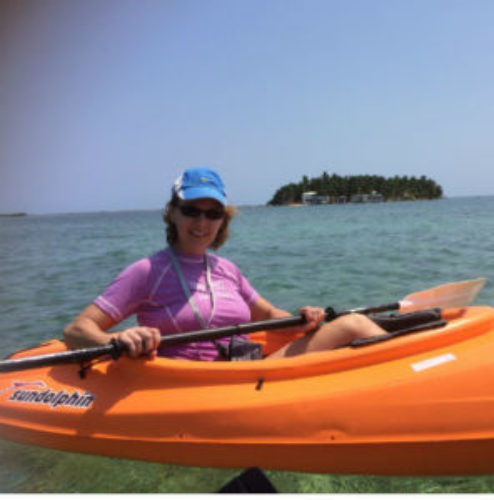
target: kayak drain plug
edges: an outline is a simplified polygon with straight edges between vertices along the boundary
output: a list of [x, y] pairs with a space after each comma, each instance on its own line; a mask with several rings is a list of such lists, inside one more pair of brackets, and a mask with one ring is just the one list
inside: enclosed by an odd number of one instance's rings
[[255, 388], [255, 390], [260, 391], [262, 389], [264, 382], [264, 378], [262, 377], [258, 377], [257, 384]]

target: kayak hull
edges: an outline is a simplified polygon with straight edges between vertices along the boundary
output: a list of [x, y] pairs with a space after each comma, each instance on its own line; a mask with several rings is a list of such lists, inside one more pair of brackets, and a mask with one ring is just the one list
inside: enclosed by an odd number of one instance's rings
[[[187, 465], [218, 467], [251, 467], [325, 473], [404, 475], [451, 475], [486, 474], [494, 472], [491, 458], [494, 454], [494, 365], [491, 360], [494, 343], [494, 309], [486, 306], [447, 311], [448, 326], [361, 348], [349, 348], [286, 359], [225, 363], [192, 362], [162, 358], [100, 362], [88, 369], [81, 379], [77, 365], [56, 366], [0, 375], [0, 438], [69, 451]], [[52, 343], [19, 353], [15, 357], [29, 356], [65, 349], [61, 342]], [[257, 340], [264, 339], [267, 350], [280, 339], [266, 334], [259, 334]]]
[[[461, 440], [390, 443], [333, 443], [329, 449], [327, 443], [312, 444], [308, 443], [264, 444], [189, 442], [178, 443], [155, 440], [146, 441], [141, 439], [137, 441], [123, 438], [92, 437], [72, 435], [44, 435], [37, 431], [31, 432], [14, 427], [2, 426], [2, 433], [6, 432], [9, 440], [31, 445], [73, 452], [190, 466], [229, 468], [247, 468], [255, 464], [262, 469], [314, 473], [409, 476], [481, 475], [494, 473], [491, 460], [494, 447], [494, 438], [481, 440], [474, 438]], [[462, 457], [453, 461], [451, 457]]]

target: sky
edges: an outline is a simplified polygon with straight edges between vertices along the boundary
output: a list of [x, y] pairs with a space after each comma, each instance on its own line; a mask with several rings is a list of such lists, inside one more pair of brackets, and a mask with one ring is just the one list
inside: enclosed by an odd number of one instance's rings
[[0, 212], [56, 213], [113, 210], [159, 209], [169, 200], [171, 184], [185, 167], [208, 165], [217, 169], [224, 179], [231, 204], [265, 204], [282, 185], [324, 173], [426, 176], [441, 184], [446, 196], [494, 195], [494, 0], [1, 0], [0, 5]]

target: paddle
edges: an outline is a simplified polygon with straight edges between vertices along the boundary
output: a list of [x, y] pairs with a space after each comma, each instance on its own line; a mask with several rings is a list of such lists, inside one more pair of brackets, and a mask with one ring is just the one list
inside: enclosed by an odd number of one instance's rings
[[[325, 321], [329, 321], [343, 315], [354, 313], [367, 314], [394, 310], [407, 311], [425, 308], [440, 307], [444, 308], [453, 307], [464, 307], [470, 304], [487, 281], [484, 277], [479, 279], [446, 284], [430, 289], [410, 294], [400, 301], [383, 305], [365, 308], [359, 308], [337, 312], [329, 306], [325, 311]], [[8, 360], [0, 361], [0, 372], [9, 372], [59, 364], [76, 363], [83, 364], [100, 357], [109, 355], [117, 360], [125, 350], [125, 346], [120, 341], [114, 340], [105, 346], [90, 347], [76, 350]], [[306, 319], [301, 315], [290, 317], [253, 322], [218, 328], [169, 335], [161, 337], [161, 345], [169, 345], [206, 340], [213, 340], [234, 335], [251, 333], [264, 330], [281, 329], [304, 324]]]
[[445, 284], [423, 291], [413, 293], [404, 298], [400, 303], [400, 311], [404, 312], [408, 312], [430, 307], [449, 308], [464, 307], [472, 303], [476, 296], [486, 283], [486, 278], [478, 278], [478, 279], [449, 283]]

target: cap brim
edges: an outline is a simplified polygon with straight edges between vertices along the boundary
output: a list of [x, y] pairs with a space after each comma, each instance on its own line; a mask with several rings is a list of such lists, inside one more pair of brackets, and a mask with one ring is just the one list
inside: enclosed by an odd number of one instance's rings
[[184, 200], [189, 201], [205, 198], [210, 198], [218, 201], [221, 205], [225, 206], [227, 203], [226, 197], [216, 190], [216, 189], [204, 186], [196, 188], [190, 188], [182, 189], [180, 198]]

